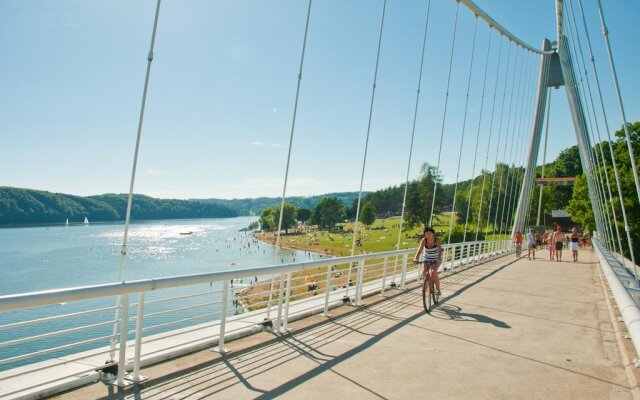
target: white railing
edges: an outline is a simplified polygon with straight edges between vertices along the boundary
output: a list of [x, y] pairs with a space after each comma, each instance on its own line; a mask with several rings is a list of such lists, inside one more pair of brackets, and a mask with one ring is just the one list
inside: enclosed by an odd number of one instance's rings
[[[55, 393], [100, 378], [99, 370], [111, 366], [118, 370], [114, 384], [124, 386], [128, 381], [141, 382], [140, 367], [182, 354], [217, 344], [217, 351], [225, 352], [225, 340], [247, 335], [269, 327], [279, 333], [285, 332], [288, 321], [320, 312], [329, 317], [329, 309], [347, 302], [360, 306], [363, 297], [394, 288], [405, 289], [407, 283], [418, 279], [419, 266], [411, 262], [416, 249], [403, 250], [253, 268], [227, 270], [209, 273], [141, 280], [0, 296], [0, 370], [0, 398], [11, 394], [13, 389], [22, 379], [39, 395]], [[446, 275], [512, 252], [514, 247], [510, 240], [457, 243], [443, 246], [444, 260], [440, 270]], [[288, 290], [284, 290], [285, 301], [279, 303], [276, 298], [280, 289], [276, 279], [273, 291], [274, 304], [286, 309], [271, 310], [271, 315], [284, 315], [283, 321], [265, 319], [269, 292], [239, 294], [237, 289], [250, 287], [240, 282], [255, 282], [257, 276], [263, 278], [258, 284], [267, 287], [270, 276], [302, 271], [306, 273], [294, 277]], [[110, 357], [110, 342], [117, 342], [117, 357]], [[346, 277], [347, 267], [350, 263], [354, 266], [349, 284]], [[112, 304], [120, 304], [118, 320], [114, 320], [115, 308]], [[116, 323], [119, 335], [115, 338], [110, 331]], [[126, 370], [133, 370], [132, 374], [125, 376]], [[33, 377], [40, 372], [45, 378]], [[350, 297], [345, 296], [348, 288]]]
[[[632, 272], [627, 269], [614, 254], [610, 253], [598, 239], [594, 238], [592, 240], [594, 250], [613, 295], [619, 311], [625, 323], [627, 330], [636, 350], [637, 358], [633, 360], [636, 367], [640, 367], [640, 290], [636, 279]], [[627, 260], [630, 266], [632, 262]]]

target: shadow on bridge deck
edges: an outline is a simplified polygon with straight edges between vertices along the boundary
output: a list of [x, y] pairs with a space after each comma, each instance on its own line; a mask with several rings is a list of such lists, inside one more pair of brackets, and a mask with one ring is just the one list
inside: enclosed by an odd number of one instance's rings
[[419, 292], [414, 285], [407, 292], [389, 291], [384, 299], [378, 296], [366, 299], [366, 305], [357, 309], [346, 306], [332, 311], [334, 318], [313, 317], [289, 324], [293, 331], [283, 338], [265, 332], [227, 344], [231, 351], [225, 358], [211, 351], [202, 351], [145, 369], [142, 373], [152, 378], [140, 386], [118, 391], [99, 383], [54, 397], [58, 399], [81, 399], [112, 398], [152, 400], [206, 398], [226, 399], [317, 398], [359, 398], [522, 399], [628, 399], [630, 393], [598, 267], [591, 251], [582, 251], [580, 262], [549, 262], [544, 256], [535, 260], [503, 258], [443, 279], [443, 302], [429, 315], [423, 311]]

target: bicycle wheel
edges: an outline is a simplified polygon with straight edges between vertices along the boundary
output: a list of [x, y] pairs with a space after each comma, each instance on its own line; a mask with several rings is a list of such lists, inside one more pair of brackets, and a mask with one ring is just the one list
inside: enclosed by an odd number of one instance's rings
[[430, 291], [431, 283], [429, 276], [427, 276], [424, 280], [422, 290], [422, 298], [423, 306], [426, 312], [429, 314], [432, 301], [431, 290]]
[[434, 281], [431, 281], [431, 295], [433, 302], [434, 305], [437, 305], [439, 300], [439, 296], [437, 293]]

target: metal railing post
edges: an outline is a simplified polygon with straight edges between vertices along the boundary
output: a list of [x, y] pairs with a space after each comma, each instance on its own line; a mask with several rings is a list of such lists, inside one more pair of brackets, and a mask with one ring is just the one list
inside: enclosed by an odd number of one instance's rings
[[404, 255], [403, 253], [402, 263], [401, 282], [401, 289], [403, 290], [405, 289], [406, 279], [407, 261], [408, 255], [406, 252]]
[[292, 289], [292, 273], [291, 271], [287, 273], [287, 282], [285, 290], [286, 290], [285, 304], [284, 315], [284, 319], [282, 325], [282, 332], [288, 332], [288, 324], [290, 304], [290, 301]]
[[120, 301], [122, 309], [121, 316], [121, 327], [119, 349], [119, 355], [117, 379], [115, 385], [122, 387], [126, 386], [124, 379], [126, 367], [126, 353], [127, 345], [128, 323], [129, 294], [123, 294]]
[[220, 324], [219, 333], [218, 346], [213, 349], [215, 351], [219, 353], [224, 354], [228, 352], [228, 351], [224, 346], [225, 333], [226, 323], [227, 305], [229, 288], [229, 281], [225, 280], [223, 284]]
[[277, 318], [274, 322], [274, 330], [279, 332], [282, 325], [283, 300], [284, 292], [285, 278], [284, 280], [285, 274], [281, 272], [280, 277], [280, 282], [278, 292], [278, 301]]
[[140, 375], [141, 344], [142, 336], [143, 321], [144, 311], [144, 301], [145, 293], [141, 291], [138, 295], [138, 303], [136, 319], [136, 329], [135, 350], [133, 368], [133, 374], [128, 379], [136, 383], [141, 382], [147, 380], [147, 377]]
[[330, 291], [332, 290], [330, 282], [331, 278], [331, 266], [329, 265], [328, 264], [327, 269], [325, 288], [325, 296], [324, 305], [323, 316], [328, 318], [332, 316], [328, 313], [329, 305], [329, 299]]
[[361, 302], [364, 277], [365, 261], [361, 259], [358, 263], [358, 267], [357, 282], [355, 297], [355, 305], [359, 306], [362, 304]]
[[383, 263], [382, 283], [381, 286], [381, 296], [384, 296], [386, 281], [386, 274], [388, 257], [385, 257]]
[[467, 244], [466, 245], [466, 265], [468, 265], [470, 261], [471, 245], [473, 244], [469, 243]]

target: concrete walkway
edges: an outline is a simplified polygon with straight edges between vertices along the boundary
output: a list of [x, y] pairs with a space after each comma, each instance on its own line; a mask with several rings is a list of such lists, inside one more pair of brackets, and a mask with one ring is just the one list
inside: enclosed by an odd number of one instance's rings
[[582, 251], [580, 262], [548, 262], [548, 252], [542, 252], [544, 260], [503, 258], [453, 275], [443, 281], [443, 300], [430, 316], [423, 311], [419, 290], [389, 291], [386, 298], [376, 296], [365, 299], [366, 305], [357, 309], [346, 306], [333, 310], [334, 318], [311, 317], [291, 324], [292, 332], [281, 338], [265, 332], [226, 344], [233, 351], [223, 358], [211, 351], [203, 351], [145, 369], [142, 373], [152, 378], [141, 386], [120, 390], [98, 383], [52, 398], [73, 399], [120, 398], [153, 400], [214, 398], [219, 399], [267, 399], [279, 397], [294, 399], [408, 399], [632, 399], [628, 375], [638, 373], [622, 366], [620, 349], [630, 348], [616, 331], [624, 328], [624, 324], [612, 323], [610, 310], [599, 270], [591, 251]]

